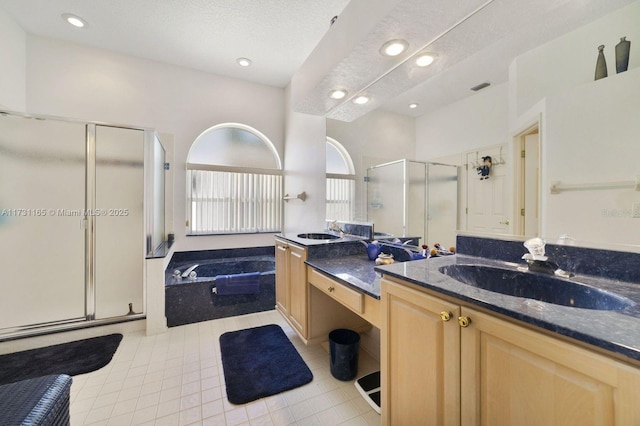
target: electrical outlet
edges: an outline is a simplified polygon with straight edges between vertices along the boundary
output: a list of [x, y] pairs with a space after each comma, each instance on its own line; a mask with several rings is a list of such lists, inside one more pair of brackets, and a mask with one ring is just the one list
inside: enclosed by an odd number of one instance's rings
[[632, 205], [632, 217], [635, 218], [640, 218], [640, 202], [634, 202]]

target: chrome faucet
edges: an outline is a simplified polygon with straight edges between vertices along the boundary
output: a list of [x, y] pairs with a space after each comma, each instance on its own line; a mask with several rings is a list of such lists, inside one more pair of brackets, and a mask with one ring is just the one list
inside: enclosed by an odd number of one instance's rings
[[340, 227], [338, 224], [337, 220], [335, 220], [331, 222], [329, 226], [329, 230], [339, 232], [342, 236], [344, 233], [344, 232]]
[[191, 276], [191, 272], [196, 272], [194, 271], [199, 265], [200, 264], [195, 264], [187, 269], [181, 274], [182, 278], [192, 277]]
[[568, 278], [574, 275], [572, 273], [562, 270], [557, 263], [545, 255], [545, 241], [540, 238], [533, 238], [525, 241], [524, 246], [530, 251], [521, 257], [528, 263], [528, 270], [532, 272], [537, 272]]

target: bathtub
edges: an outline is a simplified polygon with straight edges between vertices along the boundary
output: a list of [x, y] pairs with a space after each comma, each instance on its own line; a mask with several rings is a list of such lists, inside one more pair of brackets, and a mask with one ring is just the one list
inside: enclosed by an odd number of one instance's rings
[[[169, 327], [275, 309], [275, 259], [274, 254], [264, 254], [245, 256], [238, 256], [237, 249], [234, 257], [217, 257], [218, 253], [212, 253], [211, 259], [194, 258], [183, 260], [177, 255], [177, 262], [171, 261], [165, 273], [165, 313]], [[260, 289], [258, 293], [248, 294], [218, 295], [214, 292], [216, 285], [214, 278], [219, 275], [231, 275], [251, 272], [260, 272]], [[182, 277], [183, 273], [191, 268], [196, 274], [196, 278]], [[176, 271], [180, 271], [179, 275], [175, 274]]]

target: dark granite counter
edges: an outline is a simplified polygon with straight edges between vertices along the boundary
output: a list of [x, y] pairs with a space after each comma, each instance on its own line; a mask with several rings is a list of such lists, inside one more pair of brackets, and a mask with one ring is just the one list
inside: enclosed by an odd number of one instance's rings
[[[376, 299], [380, 299], [380, 286], [381, 274], [374, 270], [375, 262], [368, 259], [367, 255], [363, 253], [359, 255], [343, 256], [308, 260], [306, 263], [317, 270], [329, 275], [341, 283], [360, 291]], [[364, 247], [360, 247], [360, 251], [364, 251]]]
[[[382, 274], [394, 277], [454, 298], [471, 307], [477, 306], [611, 352], [640, 362], [640, 283], [636, 280], [638, 273], [637, 263], [638, 253], [610, 253], [608, 257], [592, 250], [569, 248], [549, 246], [555, 256], [570, 266], [577, 274], [570, 279], [626, 297], [632, 301], [632, 305], [620, 310], [607, 310], [587, 309], [558, 305], [525, 298], [506, 295], [465, 284], [438, 271], [443, 266], [458, 264], [478, 264], [513, 269], [526, 264], [519, 258], [522, 254], [522, 243], [497, 242], [489, 254], [500, 259], [462, 254], [396, 263], [377, 267], [366, 255], [364, 248], [358, 238], [346, 237], [329, 241], [302, 241], [293, 236], [280, 236], [308, 248], [308, 265], [346, 285], [375, 298], [380, 298], [380, 282]], [[615, 255], [615, 264], [621, 263], [623, 267], [613, 269], [602, 266], [593, 259], [610, 259]], [[477, 244], [472, 240], [458, 237], [459, 252], [467, 244]], [[491, 240], [481, 239], [482, 247], [492, 244]], [[511, 257], [495, 256], [503, 251]], [[571, 251], [567, 256], [563, 251]]]
[[[307, 251], [307, 264], [312, 267], [328, 275], [342, 283], [375, 298], [380, 299], [380, 274], [374, 271], [375, 262], [368, 259], [365, 247], [362, 243], [365, 239], [357, 236], [348, 235], [332, 240], [314, 240], [298, 238], [296, 234], [282, 234], [278, 237], [305, 247]], [[327, 231], [320, 231], [326, 233], [332, 233]]]
[[329, 234], [339, 238], [327, 240], [314, 239], [302, 238], [298, 237], [298, 233], [287, 233], [277, 234], [276, 237], [283, 238], [291, 242], [307, 247], [314, 247], [328, 244], [333, 245], [351, 241], [357, 241], [361, 239], [361, 238], [348, 235], [342, 236], [335, 232], [324, 230], [314, 232], [316, 233], [321, 234]]
[[578, 308], [547, 303], [525, 298], [505, 295], [464, 284], [440, 272], [439, 267], [455, 264], [479, 264], [500, 267], [514, 268], [523, 264], [462, 255], [455, 255], [374, 267], [376, 271], [386, 275], [404, 280], [414, 284], [460, 300], [470, 306], [477, 306], [550, 331], [612, 352], [640, 362], [640, 284], [616, 280], [605, 280], [601, 278], [585, 275], [577, 275], [569, 279], [616, 293], [632, 300], [636, 304], [621, 310], [614, 311]]

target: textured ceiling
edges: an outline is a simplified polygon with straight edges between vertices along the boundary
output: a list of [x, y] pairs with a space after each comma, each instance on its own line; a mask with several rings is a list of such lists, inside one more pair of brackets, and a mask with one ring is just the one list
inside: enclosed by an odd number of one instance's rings
[[[298, 111], [351, 121], [376, 108], [417, 116], [473, 94], [468, 88], [485, 81], [495, 85], [507, 81], [509, 64], [518, 55], [636, 0], [350, 0], [206, 0], [0, 0], [0, 7], [29, 33], [102, 48], [276, 87], [285, 87], [313, 52], [325, 42], [331, 41], [328, 51], [337, 51], [335, 43], [348, 44], [339, 31], [343, 29], [348, 33], [353, 23], [341, 20], [329, 30], [332, 17], [359, 7], [358, 20], [369, 26], [361, 40], [349, 39], [354, 47], [323, 71], [319, 78], [294, 101], [294, 108]], [[363, 91], [372, 96], [372, 102], [364, 106], [355, 106], [348, 99], [344, 102], [328, 100], [327, 93], [335, 86], [347, 88], [350, 98]], [[404, 38], [410, 42], [409, 52], [397, 58], [381, 57], [379, 47], [391, 38]], [[424, 48], [437, 53], [439, 59], [431, 66], [421, 70], [410, 65], [409, 56]], [[87, 28], [81, 30], [71, 27], [59, 16], [64, 13], [74, 13], [89, 22]], [[368, 22], [367, 9], [376, 6], [385, 5], [390, 11], [374, 22]], [[234, 60], [239, 57], [248, 57], [254, 62], [250, 68], [240, 68]], [[421, 106], [413, 111], [406, 108], [412, 101]]]
[[[596, 19], [635, 0], [470, 0], [462, 1], [440, 0], [402, 0], [364, 37], [354, 49], [318, 80], [314, 87], [294, 100], [294, 108], [299, 111], [345, 121], [352, 121], [372, 110], [379, 108], [407, 115], [418, 116], [473, 94], [470, 88], [482, 82], [498, 84], [508, 81], [508, 68], [513, 59], [531, 49]], [[404, 38], [410, 46], [405, 55], [394, 58], [384, 57], [377, 52], [383, 42], [392, 38]], [[430, 67], [422, 68], [414, 66], [411, 56], [424, 50], [436, 53], [437, 59]], [[350, 93], [346, 99], [339, 101], [329, 99], [327, 95], [336, 86], [345, 89]], [[365, 105], [355, 105], [351, 100], [363, 93], [372, 99]], [[408, 103], [419, 103], [419, 108], [412, 110], [408, 108]]]
[[[434, 73], [419, 81], [410, 88], [397, 96], [390, 96], [380, 102], [379, 108], [408, 115], [420, 116], [449, 103], [474, 95], [470, 88], [484, 82], [489, 82], [493, 85], [507, 82], [509, 77], [509, 66], [516, 57], [564, 34], [568, 33], [636, 0], [582, 0], [562, 1], [558, 0], [519, 2], [516, 8], [509, 9], [505, 2], [496, 0], [476, 17], [470, 19], [469, 23], [481, 18], [485, 22], [484, 26], [491, 29], [495, 33], [485, 37], [482, 26], [476, 25], [468, 31], [461, 26], [457, 31], [452, 31], [452, 38], [465, 37], [473, 48], [464, 53], [453, 49], [452, 63], [446, 67], [446, 72]], [[419, 103], [419, 108], [412, 110], [408, 109], [409, 103]], [[498, 8], [503, 10], [494, 14], [493, 10]], [[455, 34], [460, 31], [467, 34]]]
[[[329, 28], [332, 17], [340, 14], [349, 0], [87, 0], [0, 0], [0, 7], [29, 33], [106, 49], [272, 86], [284, 87]], [[70, 13], [80, 16], [89, 23], [83, 30], [72, 27], [62, 20], [62, 13]], [[254, 62], [250, 68], [241, 68], [235, 62], [238, 57], [248, 57]]]

